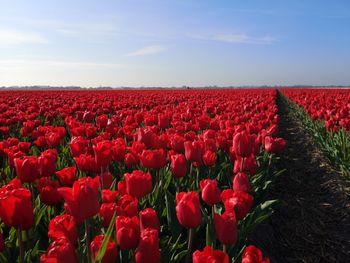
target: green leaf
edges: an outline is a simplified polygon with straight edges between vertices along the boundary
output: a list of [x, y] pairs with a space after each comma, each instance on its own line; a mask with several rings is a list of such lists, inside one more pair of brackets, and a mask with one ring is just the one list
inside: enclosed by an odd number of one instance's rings
[[171, 262], [172, 262], [176, 263], [181, 261], [187, 254], [188, 253], [187, 250], [188, 249], [184, 250], [178, 253], [172, 258]]
[[105, 235], [103, 241], [96, 257], [94, 262], [97, 263], [101, 263], [102, 260], [106, 251], [108, 243], [112, 234], [114, 227], [116, 215], [116, 212], [114, 212], [114, 213], [109, 226]]
[[44, 204], [36, 215], [35, 226], [35, 227], [38, 226], [41, 220], [41, 219], [43, 216], [46, 210], [47, 206], [45, 205]]
[[170, 229], [172, 233], [173, 237], [177, 238], [181, 232], [181, 227], [177, 221], [175, 203], [175, 197], [167, 190], [165, 193], [165, 198], [167, 214], [167, 222]]
[[270, 207], [278, 202], [278, 200], [267, 200], [269, 201], [265, 201], [262, 205], [261, 203], [261, 210], [266, 210], [264, 209], [270, 208]]

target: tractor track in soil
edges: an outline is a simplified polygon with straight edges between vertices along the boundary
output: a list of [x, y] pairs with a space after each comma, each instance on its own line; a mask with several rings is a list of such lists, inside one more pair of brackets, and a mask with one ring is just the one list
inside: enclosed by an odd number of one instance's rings
[[277, 179], [269, 198], [281, 200], [281, 204], [267, 222], [258, 227], [251, 238], [251, 242], [262, 248], [265, 254], [270, 257], [271, 262], [293, 262], [316, 263], [320, 262], [335, 263], [350, 262], [350, 182], [342, 177], [340, 173], [330, 165], [329, 161], [322, 154], [312, 136], [305, 131], [300, 121], [282, 99], [278, 93], [277, 102], [280, 118], [279, 129], [279, 136], [285, 139], [287, 143], [279, 164], [280, 168], [284, 168], [287, 170]]

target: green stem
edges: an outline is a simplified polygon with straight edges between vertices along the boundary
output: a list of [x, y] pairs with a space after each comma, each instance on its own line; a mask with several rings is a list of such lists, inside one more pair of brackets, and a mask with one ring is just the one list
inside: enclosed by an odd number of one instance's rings
[[19, 263], [23, 263], [24, 261], [24, 250], [22, 238], [22, 232], [20, 228], [17, 228], [16, 233], [17, 231], [17, 237], [19, 249]]
[[192, 244], [193, 240], [194, 230], [192, 227], [190, 230], [189, 228], [188, 235], [188, 241], [187, 241], [188, 243], [187, 250], [186, 263], [187, 263], [191, 262], [192, 250]]
[[90, 248], [90, 238], [89, 223], [87, 218], [84, 223], [85, 225], [85, 236], [87, 255], [87, 261], [88, 263], [92, 263], [92, 258]]

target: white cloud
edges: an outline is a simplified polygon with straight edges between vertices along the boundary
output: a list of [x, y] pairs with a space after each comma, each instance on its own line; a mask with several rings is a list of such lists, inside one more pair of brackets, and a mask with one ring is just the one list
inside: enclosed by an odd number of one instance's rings
[[33, 32], [27, 32], [4, 28], [0, 28], [0, 46], [8, 46], [26, 44], [43, 44], [48, 43], [47, 39], [44, 38], [44, 37], [37, 33]]
[[153, 46], [148, 46], [135, 51], [130, 53], [126, 54], [126, 56], [143, 56], [160, 53], [165, 51], [166, 49], [166, 47], [162, 45], [151, 45]]
[[217, 35], [212, 38], [212, 40], [223, 42], [232, 43], [254, 44], [271, 44], [276, 41], [275, 40], [275, 39], [269, 36], [257, 37], [249, 36], [245, 34], [220, 34], [222, 35]]

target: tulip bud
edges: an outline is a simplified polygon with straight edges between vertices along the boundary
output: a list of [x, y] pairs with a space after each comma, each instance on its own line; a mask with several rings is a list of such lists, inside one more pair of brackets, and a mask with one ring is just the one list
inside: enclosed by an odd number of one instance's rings
[[254, 147], [254, 143], [255, 139], [254, 136], [249, 135], [247, 131], [243, 131], [236, 134], [233, 139], [233, 149], [236, 154], [237, 155], [244, 158], [247, 157], [248, 157], [252, 154]]
[[74, 263], [78, 263], [77, 258], [75, 250], [73, 246], [70, 242], [70, 241], [65, 238], [60, 238], [51, 243], [47, 250], [46, 254], [43, 254], [40, 258], [40, 262], [43, 263], [57, 262], [58, 263], [68, 263], [66, 262]]
[[136, 263], [159, 263], [161, 257], [160, 253], [159, 244], [158, 231], [154, 229], [149, 228], [145, 228], [141, 233], [141, 237], [137, 248], [136, 251], [135, 257]]
[[[106, 250], [101, 262], [102, 263], [112, 263], [116, 262], [118, 254], [117, 247], [115, 243], [111, 240], [109, 240], [107, 244]], [[92, 253], [92, 257], [95, 259], [97, 257], [98, 253], [103, 241], [104, 237], [104, 235], [97, 235], [92, 241], [90, 245], [90, 249]]]
[[135, 197], [139, 199], [148, 194], [152, 191], [152, 178], [150, 173], [146, 173], [140, 170], [134, 170], [131, 174], [127, 173], [124, 175], [126, 186], [126, 192], [130, 195]]
[[31, 228], [34, 222], [34, 218], [33, 207], [31, 199], [31, 192], [25, 188], [15, 188], [18, 187], [14, 184], [9, 184], [0, 188], [0, 219], [8, 226], [16, 228], [20, 228], [22, 230], [27, 230]]
[[63, 168], [62, 170], [56, 172], [56, 176], [58, 177], [60, 182], [62, 186], [71, 187], [76, 179], [76, 167], [74, 166], [70, 167]]
[[31, 183], [35, 181], [39, 176], [38, 158], [35, 156], [25, 156], [21, 158], [14, 158], [14, 163], [16, 171], [16, 173], [21, 182], [27, 183]]
[[171, 165], [172, 175], [175, 177], [180, 178], [178, 177], [183, 177], [186, 175], [187, 171], [187, 162], [184, 155], [182, 154], [175, 154], [171, 156]]
[[270, 263], [270, 262], [269, 258], [264, 258], [261, 250], [258, 248], [252, 245], [246, 247], [243, 253], [242, 258], [242, 263]]
[[286, 144], [285, 140], [281, 138], [275, 138], [275, 139], [269, 136], [265, 137], [265, 144], [264, 144], [266, 152], [271, 153], [275, 153], [277, 154], [283, 152], [284, 149]]
[[214, 216], [214, 223], [216, 235], [217, 238], [222, 244], [227, 245], [234, 245], [237, 239], [237, 223], [235, 213], [233, 212], [226, 211], [224, 214], [220, 215], [215, 213]]
[[183, 226], [189, 229], [194, 228], [200, 225], [201, 221], [201, 217], [202, 217], [200, 209], [200, 203], [198, 193], [194, 192], [181, 192], [177, 194], [176, 199], [176, 213], [179, 223]]
[[[64, 207], [67, 213], [73, 216], [78, 224], [82, 223], [85, 220], [92, 217], [98, 213], [100, 209], [99, 200], [99, 193], [98, 189], [100, 184], [99, 183], [99, 177], [95, 177], [93, 180], [91, 177], [83, 177], [74, 183], [72, 188], [63, 187], [58, 189], [59, 192], [65, 201]], [[88, 202], [85, 201], [88, 200]]]
[[251, 189], [251, 186], [249, 181], [249, 177], [247, 174], [243, 173], [238, 173], [234, 176], [233, 183], [233, 190], [236, 192], [241, 191], [249, 193]]
[[221, 201], [220, 198], [220, 190], [218, 189], [217, 182], [215, 179], [211, 180], [211, 179], [200, 180], [200, 186], [202, 193], [202, 197], [203, 201], [207, 203], [209, 206], [213, 206], [213, 205], [218, 203]]
[[129, 218], [131, 217], [118, 216], [116, 220], [116, 236], [119, 247], [124, 250], [129, 250], [137, 247], [140, 237], [140, 231], [138, 218], [136, 216]]
[[140, 158], [142, 165], [147, 168], [159, 169], [165, 166], [166, 164], [166, 155], [164, 150], [162, 149], [158, 149], [160, 150], [144, 150], [141, 155]]
[[69, 240], [72, 244], [76, 244], [78, 237], [78, 233], [76, 223], [73, 216], [69, 215], [59, 215], [52, 219], [49, 224], [48, 231], [48, 235], [50, 239], [54, 241], [64, 237]]
[[147, 208], [145, 209], [139, 213], [140, 217], [140, 225], [141, 231], [147, 228], [149, 228], [157, 230], [159, 233], [160, 231], [160, 224], [156, 211], [152, 208]]
[[215, 250], [211, 247], [210, 246], [206, 246], [203, 250], [203, 252], [202, 252], [198, 250], [194, 252], [192, 257], [193, 261], [193, 263], [213, 263], [211, 262], [220, 263], [229, 263], [229, 260], [228, 255], [224, 252], [220, 250]]

